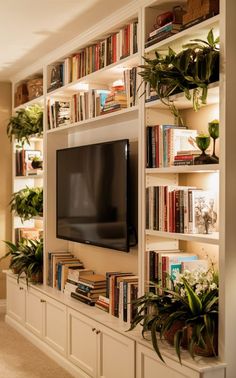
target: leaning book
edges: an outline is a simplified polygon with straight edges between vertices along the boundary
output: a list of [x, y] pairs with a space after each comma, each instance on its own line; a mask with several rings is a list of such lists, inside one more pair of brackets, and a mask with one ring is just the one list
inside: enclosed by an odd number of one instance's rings
[[217, 210], [217, 204], [216, 195], [213, 191], [203, 190], [191, 190], [189, 194], [190, 195], [189, 199], [191, 206], [192, 210], [190, 213], [189, 225], [189, 229], [190, 233], [195, 233], [206, 234], [211, 233], [217, 231], [217, 221], [218, 217]]

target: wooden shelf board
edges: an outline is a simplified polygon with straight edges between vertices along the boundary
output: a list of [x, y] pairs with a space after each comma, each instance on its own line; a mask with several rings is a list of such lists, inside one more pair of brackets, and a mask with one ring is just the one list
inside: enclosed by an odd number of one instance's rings
[[169, 173], [210, 173], [219, 172], [220, 166], [219, 168], [219, 164], [206, 164], [204, 165], [192, 165], [180, 166], [176, 166], [161, 168], [148, 168], [145, 170], [146, 174], [150, 174]]
[[139, 106], [135, 106], [125, 109], [124, 109], [114, 112], [102, 115], [79, 122], [66, 125], [51, 129], [47, 131], [47, 134], [56, 133], [63, 133], [67, 132], [69, 133], [77, 131], [80, 129], [86, 130], [84, 129], [88, 128], [93, 127], [98, 127], [108, 125], [110, 125], [112, 121], [115, 117], [125, 118], [127, 120], [131, 118], [137, 117], [138, 107]]
[[211, 234], [205, 235], [207, 234], [195, 234], [175, 233], [167, 232], [150, 230], [146, 230], [146, 235], [168, 238], [173, 239], [191, 241], [195, 242], [211, 244], [215, 245], [219, 245], [219, 233], [215, 232]]
[[39, 174], [41, 175], [37, 175], [21, 176], [15, 176], [14, 179], [18, 180], [22, 180], [27, 179], [25, 180], [32, 179], [43, 179], [43, 174]]
[[146, 48], [145, 49], [145, 54], [150, 53], [158, 49], [161, 50], [167, 50], [170, 45], [176, 52], [181, 48], [181, 46], [188, 42], [192, 39], [198, 38], [206, 40], [207, 35], [210, 29], [214, 29], [213, 31], [215, 36], [219, 36], [219, 26], [220, 14], [210, 18], [204, 21], [186, 29], [176, 34]]
[[[207, 103], [206, 105], [202, 105], [202, 107], [213, 104], [218, 104], [219, 102], [219, 82], [215, 82], [210, 84], [209, 83], [208, 90]], [[170, 101], [174, 101], [176, 108], [181, 109], [185, 109], [192, 108], [192, 101], [187, 100], [183, 92], [170, 96]], [[164, 109], [168, 110], [168, 106], [164, 105], [159, 99], [157, 100], [150, 101], [145, 103], [145, 108], [149, 108]], [[192, 92], [194, 90], [191, 90], [191, 94]]]
[[66, 96], [70, 96], [80, 91], [80, 84], [91, 84], [92, 88], [92, 83], [96, 84], [96, 89], [100, 84], [100, 89], [107, 89], [103, 86], [110, 84], [114, 81], [118, 79], [123, 78], [123, 69], [128, 68], [138, 65], [139, 59], [139, 54], [137, 53], [112, 64], [90, 74], [55, 90], [47, 93], [47, 98]]
[[15, 112], [20, 109], [29, 107], [30, 106], [37, 104], [43, 105], [44, 100], [44, 96], [43, 95], [41, 96], [36, 98], [32, 100], [18, 106], [13, 109], [14, 113]]

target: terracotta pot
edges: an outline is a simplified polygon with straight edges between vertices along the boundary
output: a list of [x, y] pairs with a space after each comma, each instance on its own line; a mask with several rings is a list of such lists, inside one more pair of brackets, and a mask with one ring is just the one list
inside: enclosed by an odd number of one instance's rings
[[[175, 333], [179, 330], [180, 330], [185, 326], [185, 322], [180, 320], [176, 320], [173, 324], [168, 331], [165, 331], [164, 336], [165, 340], [171, 345], [174, 345], [174, 339]], [[187, 334], [184, 334], [183, 340], [182, 341], [181, 346], [185, 348], [186, 346], [187, 348]]]
[[43, 274], [42, 272], [38, 272], [38, 273], [31, 275], [30, 280], [34, 283], [43, 283]]
[[[213, 345], [214, 349], [213, 349], [211, 344], [209, 338], [205, 339], [204, 340], [206, 344], [206, 348], [202, 348], [198, 346], [195, 346], [194, 349], [194, 354], [197, 355], [207, 357], [212, 357], [216, 355], [218, 355], [218, 334], [219, 333], [215, 332], [213, 340]], [[188, 340], [189, 342], [192, 336], [192, 327], [188, 327], [187, 332], [187, 333]]]

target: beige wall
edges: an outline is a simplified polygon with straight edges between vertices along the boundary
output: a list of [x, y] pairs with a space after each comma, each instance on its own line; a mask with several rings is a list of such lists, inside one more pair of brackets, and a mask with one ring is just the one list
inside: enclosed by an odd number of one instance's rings
[[[5, 245], [2, 240], [11, 240], [11, 216], [8, 205], [10, 200], [11, 190], [11, 174], [12, 167], [11, 158], [11, 145], [7, 136], [6, 132], [6, 128], [11, 112], [11, 83], [0, 83], [0, 170], [1, 174], [0, 189], [0, 256], [4, 255], [6, 251]], [[0, 299], [6, 298], [5, 279], [5, 274], [1, 273], [2, 269], [7, 268], [8, 264], [8, 260], [3, 260], [0, 264]]]

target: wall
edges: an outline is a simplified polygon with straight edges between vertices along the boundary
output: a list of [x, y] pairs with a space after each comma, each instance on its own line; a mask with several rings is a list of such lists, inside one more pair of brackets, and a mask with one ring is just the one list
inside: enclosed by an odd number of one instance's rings
[[[6, 251], [6, 247], [2, 240], [11, 240], [11, 216], [8, 205], [10, 200], [11, 188], [12, 167], [11, 158], [11, 145], [7, 136], [6, 131], [6, 126], [11, 113], [11, 83], [0, 83], [0, 170], [1, 174], [0, 197], [0, 256], [4, 255]], [[0, 272], [0, 300], [6, 297], [5, 278], [5, 274]], [[7, 268], [8, 264], [8, 260], [3, 260], [0, 264], [0, 270]]]

